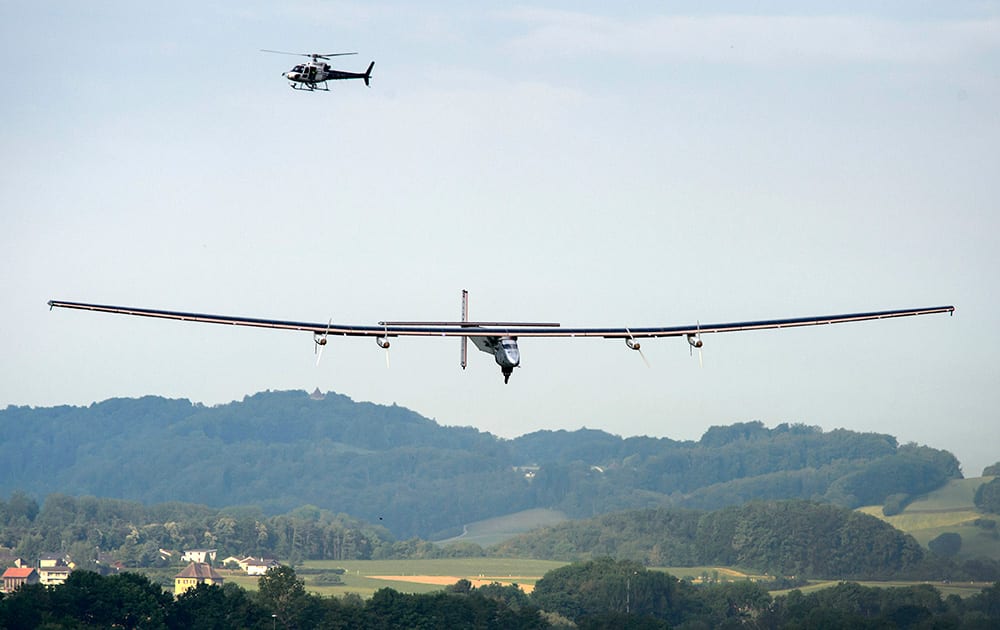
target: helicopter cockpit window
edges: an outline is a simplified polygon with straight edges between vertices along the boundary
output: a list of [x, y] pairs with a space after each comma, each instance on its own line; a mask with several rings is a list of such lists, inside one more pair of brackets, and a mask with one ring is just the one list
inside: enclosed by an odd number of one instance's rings
[[303, 72], [304, 68], [303, 65], [297, 65], [293, 68], [293, 72]]

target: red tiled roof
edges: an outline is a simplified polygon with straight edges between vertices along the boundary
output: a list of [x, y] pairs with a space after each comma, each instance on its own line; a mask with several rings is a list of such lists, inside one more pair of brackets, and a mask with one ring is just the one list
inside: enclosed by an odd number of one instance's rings
[[2, 578], [28, 578], [35, 569], [33, 568], [22, 568], [12, 567], [7, 569], [3, 574]]

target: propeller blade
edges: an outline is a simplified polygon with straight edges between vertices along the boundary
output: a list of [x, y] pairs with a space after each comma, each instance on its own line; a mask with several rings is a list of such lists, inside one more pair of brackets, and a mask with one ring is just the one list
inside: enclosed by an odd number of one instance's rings
[[633, 350], [637, 351], [640, 356], [645, 364], [647, 368], [651, 367], [649, 362], [642, 351], [640, 342], [636, 341], [634, 337], [628, 328], [626, 328], [626, 333], [630, 336], [626, 340], [627, 347]]
[[703, 343], [700, 337], [700, 320], [696, 321], [697, 329], [695, 338], [697, 342], [697, 347], [699, 351], [699, 364], [700, 368], [703, 368], [703, 355], [702, 351], [703, 347]]
[[651, 364], [650, 363], [640, 348], [638, 351], [639, 354], [645, 364], [647, 368], [651, 368]]
[[323, 350], [327, 343], [327, 339], [330, 328], [332, 324], [332, 316], [328, 321], [328, 325], [326, 331], [321, 336], [314, 333], [314, 353], [316, 356], [316, 365], [319, 366]]

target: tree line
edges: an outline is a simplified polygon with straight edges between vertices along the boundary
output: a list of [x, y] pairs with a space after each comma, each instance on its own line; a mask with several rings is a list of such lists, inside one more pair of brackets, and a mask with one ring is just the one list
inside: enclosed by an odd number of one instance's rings
[[[22, 492], [39, 498], [56, 492], [74, 496], [99, 496], [161, 504], [179, 501], [212, 506], [255, 505], [268, 515], [286, 513], [305, 504], [382, 525], [401, 538], [446, 539], [466, 523], [536, 507], [557, 509], [576, 519], [610, 512], [653, 507], [685, 507], [712, 510], [754, 499], [818, 499], [847, 507], [884, 503], [890, 496], [898, 504], [962, 476], [957, 460], [946, 451], [910, 444], [899, 445], [893, 436], [784, 423], [771, 429], [756, 421], [711, 428], [697, 441], [617, 436], [598, 430], [540, 431], [507, 440], [469, 427], [444, 427], [406, 408], [357, 402], [332, 392], [317, 400], [300, 391], [258, 393], [232, 403], [212, 407], [152, 396], [135, 399], [113, 399], [82, 407], [8, 407], [0, 411], [0, 442], [13, 445], [0, 460], [0, 493]], [[665, 424], [684, 420], [664, 417]]]
[[125, 573], [108, 577], [85, 571], [74, 572], [63, 586], [26, 585], [0, 598], [0, 628], [141, 628], [153, 630], [191, 629], [268, 628], [364, 629], [463, 628], [477, 629], [612, 628], [873, 628], [899, 627], [988, 628], [1000, 623], [1000, 581], [966, 599], [943, 595], [931, 585], [877, 589], [847, 582], [807, 594], [795, 589], [787, 595], [772, 597], [764, 587], [751, 581], [697, 584], [630, 562], [602, 558], [552, 570], [540, 579], [529, 596], [514, 585], [490, 584], [475, 588], [465, 579], [434, 593], [410, 595], [384, 587], [367, 600], [351, 594], [324, 597], [306, 592], [303, 581], [288, 567], [273, 568], [260, 578], [255, 593], [231, 583], [220, 586], [201, 584], [175, 598], [140, 573]]
[[41, 506], [22, 493], [14, 493], [8, 501], [0, 500], [0, 545], [12, 549], [12, 554], [33, 562], [42, 553], [62, 552], [83, 568], [95, 568], [99, 559], [116, 561], [130, 567], [164, 567], [178, 564], [180, 553], [163, 554], [195, 548], [217, 548], [219, 558], [250, 555], [276, 557], [293, 566], [308, 560], [348, 560], [459, 557], [492, 555], [573, 561], [608, 556], [652, 566], [740, 566], [779, 576], [837, 579], [880, 579], [894, 577], [1000, 580], [1000, 563], [986, 558], [954, 561], [945, 539], [935, 540], [929, 556], [912, 537], [874, 517], [833, 505], [800, 500], [757, 501], [713, 511], [661, 508], [614, 513], [542, 528], [485, 549], [473, 543], [442, 546], [417, 538], [397, 541], [386, 528], [310, 506], [303, 506], [283, 515], [267, 516], [257, 507], [216, 508], [175, 502], [150, 506], [122, 500], [50, 495]]
[[489, 550], [492, 554], [569, 561], [579, 561], [604, 556], [641, 563], [645, 566], [739, 566], [778, 577], [838, 579], [1000, 580], [1000, 561], [987, 558], [956, 559], [943, 534], [934, 541], [928, 554], [913, 537], [872, 516], [830, 504], [796, 500], [780, 501], [755, 501], [714, 511], [655, 509], [620, 512], [541, 528], [500, 543]]

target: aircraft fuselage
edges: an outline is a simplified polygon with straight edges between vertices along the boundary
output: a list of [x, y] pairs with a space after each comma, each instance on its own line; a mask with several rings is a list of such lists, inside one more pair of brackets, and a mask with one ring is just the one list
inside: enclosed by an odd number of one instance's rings
[[514, 368], [519, 366], [520, 360], [520, 354], [516, 338], [508, 336], [506, 337], [472, 337], [473, 342], [477, 347], [481, 351], [493, 354], [496, 362], [500, 366], [506, 384]]

